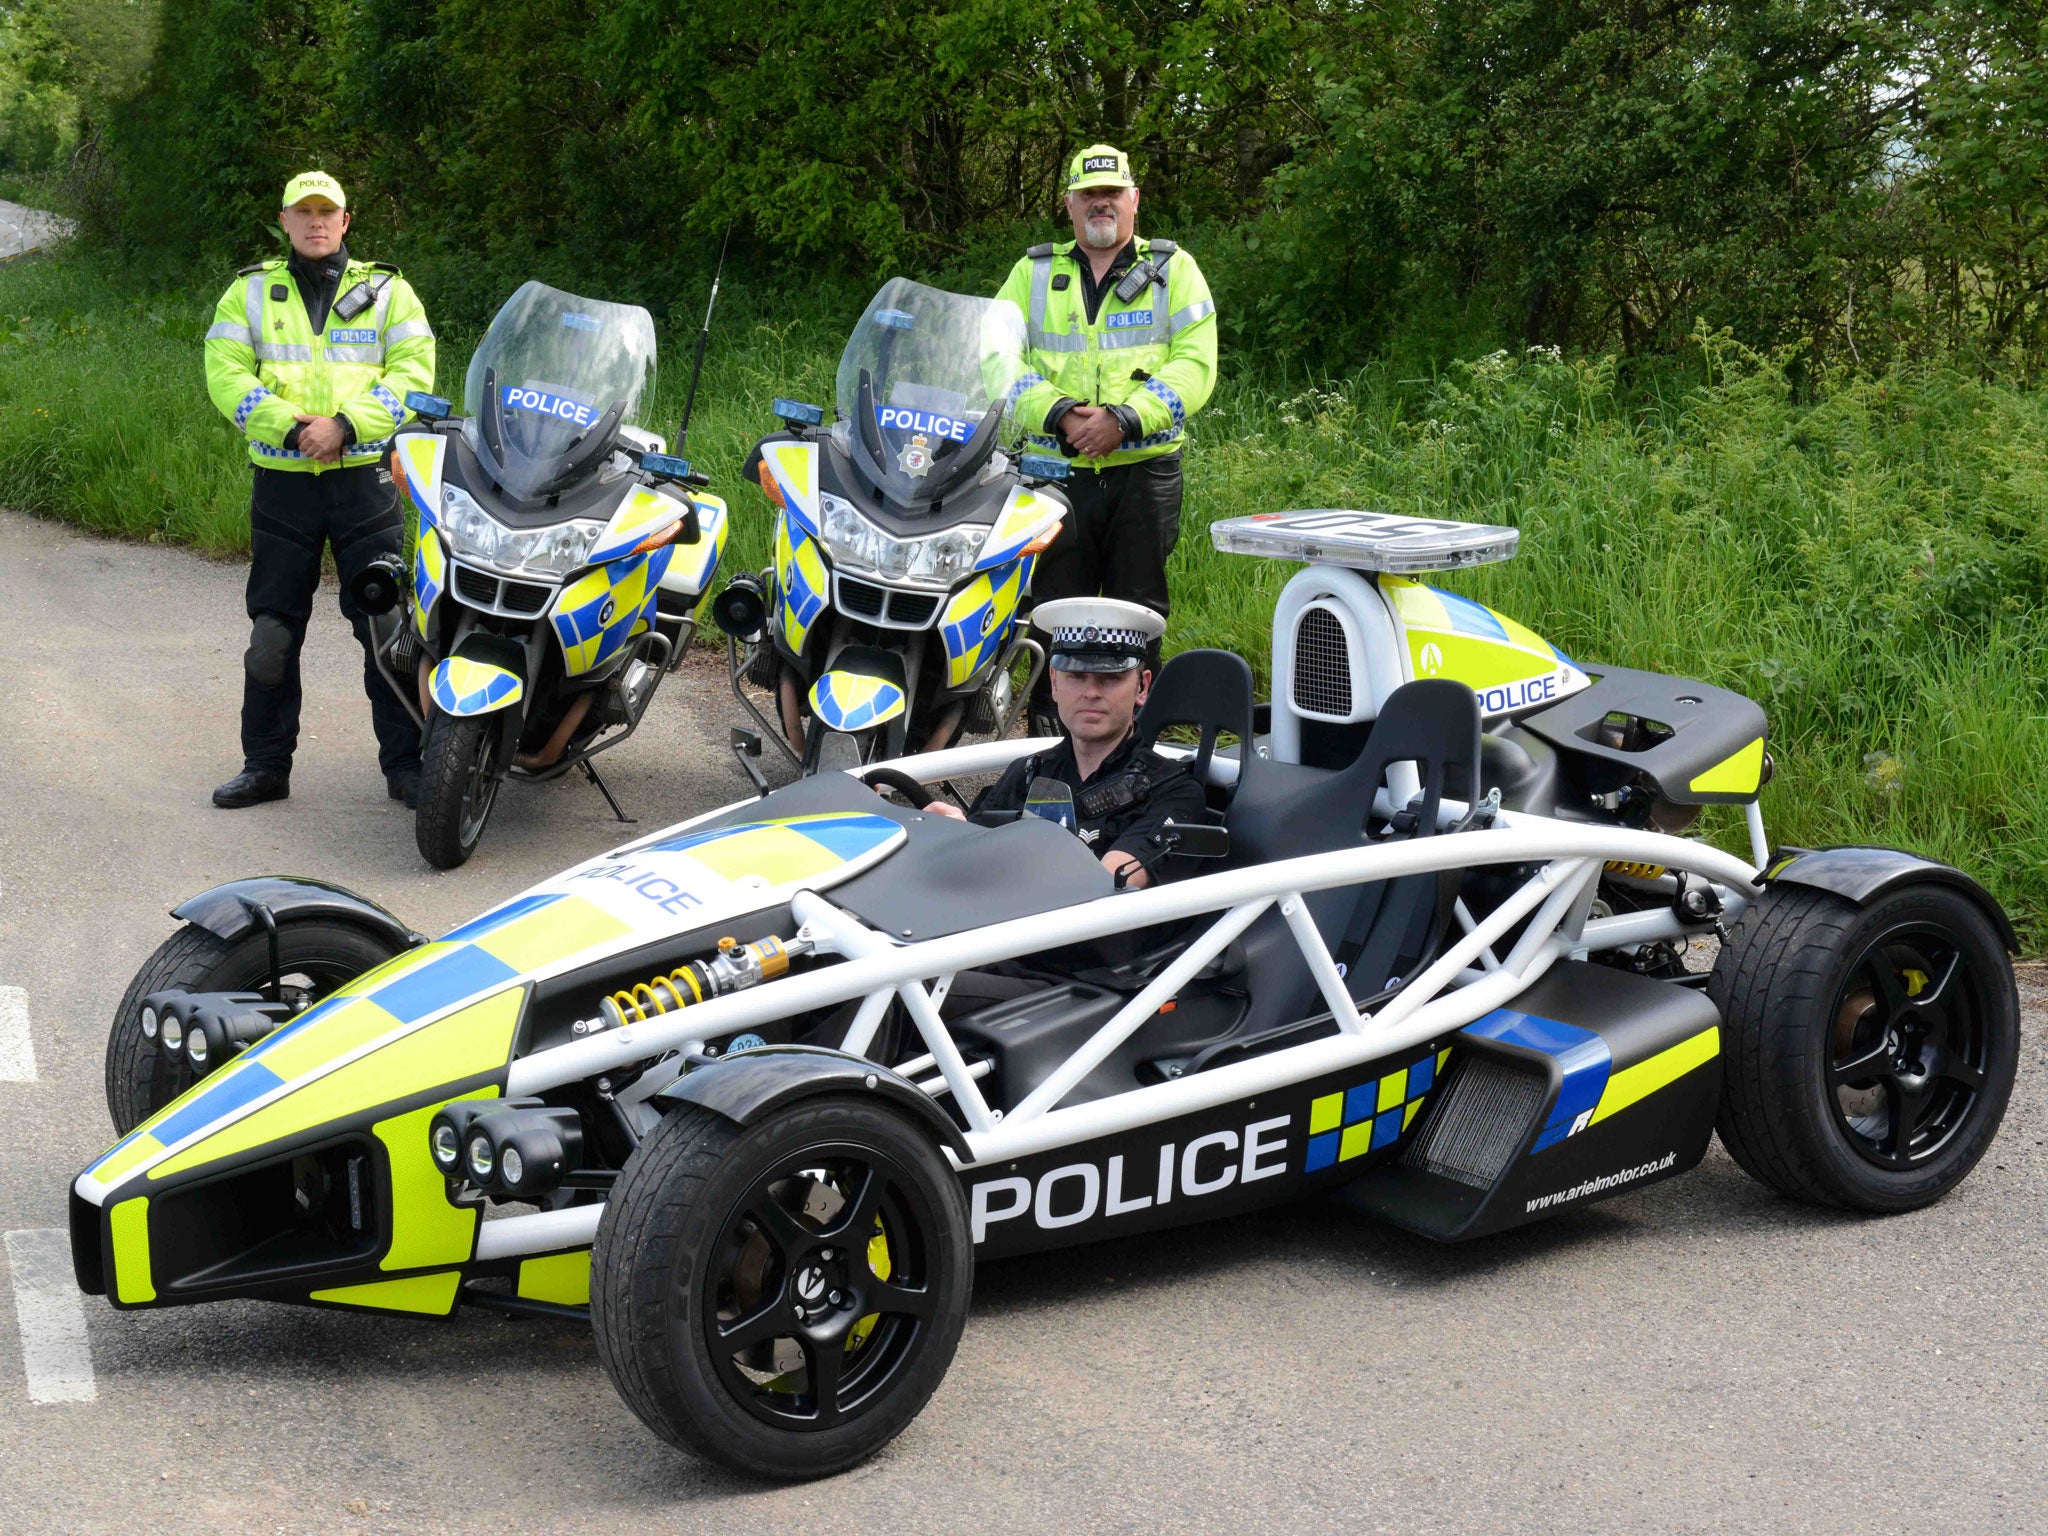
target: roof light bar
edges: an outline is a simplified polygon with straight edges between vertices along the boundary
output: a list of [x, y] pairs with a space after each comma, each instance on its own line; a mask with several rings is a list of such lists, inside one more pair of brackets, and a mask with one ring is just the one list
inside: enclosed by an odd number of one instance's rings
[[1211, 525], [1211, 536], [1218, 551], [1403, 575], [1460, 568], [1507, 560], [1516, 552], [1520, 532], [1512, 528], [1359, 510], [1308, 509], [1228, 519]]

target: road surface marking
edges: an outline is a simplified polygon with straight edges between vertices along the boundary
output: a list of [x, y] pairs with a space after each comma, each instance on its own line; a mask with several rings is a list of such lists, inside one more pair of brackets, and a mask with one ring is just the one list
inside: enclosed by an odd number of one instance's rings
[[30, 1401], [37, 1403], [85, 1402], [97, 1399], [83, 1307], [72, 1267], [68, 1234], [61, 1229], [28, 1229], [5, 1232], [4, 1243], [9, 1262]]
[[30, 1034], [26, 990], [20, 987], [0, 986], [0, 1081], [35, 1082], [37, 1075]]

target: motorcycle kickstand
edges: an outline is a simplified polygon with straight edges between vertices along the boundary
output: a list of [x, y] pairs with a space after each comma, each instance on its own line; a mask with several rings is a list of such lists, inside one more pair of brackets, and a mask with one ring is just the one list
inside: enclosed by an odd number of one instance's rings
[[626, 815], [611, 791], [592, 763], [587, 760], [580, 765], [589, 782], [593, 784], [603, 796], [617, 821], [622, 824], [637, 824], [637, 819]]

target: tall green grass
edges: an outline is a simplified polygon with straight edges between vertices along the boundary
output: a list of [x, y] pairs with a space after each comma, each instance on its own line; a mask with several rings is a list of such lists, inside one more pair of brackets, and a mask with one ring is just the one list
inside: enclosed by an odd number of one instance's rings
[[[1866, 840], [1907, 845], [1980, 874], [2008, 905], [2032, 948], [2048, 942], [2048, 401], [1936, 368], [1842, 381], [1816, 400], [1796, 400], [1778, 363], [1702, 335], [1693, 382], [1624, 387], [1610, 361], [1531, 352], [1451, 362], [1427, 378], [1371, 367], [1348, 379], [1274, 389], [1233, 358], [1217, 397], [1194, 424], [1183, 535], [1173, 562], [1172, 645], [1237, 648], [1265, 672], [1272, 603], [1294, 567], [1215, 554], [1206, 530], [1219, 517], [1301, 506], [1365, 506], [1509, 524], [1523, 533], [1517, 558], [1445, 582], [1530, 624], [1576, 658], [1679, 673], [1746, 692], [1767, 707], [1778, 775], [1764, 802], [1774, 839], [1801, 844]], [[0, 267], [0, 501], [123, 537], [179, 541], [225, 555], [246, 549], [247, 471], [235, 435], [212, 411], [201, 382], [201, 340], [214, 296], [133, 295], [80, 255]], [[737, 473], [777, 394], [827, 401], [846, 315], [762, 322], [735, 306], [719, 318], [688, 450], [736, 512], [729, 571], [764, 563], [767, 504]], [[655, 421], [669, 425], [679, 409], [693, 336], [668, 334]], [[440, 390], [458, 396], [471, 338], [443, 337]], [[1733, 817], [1710, 818], [1710, 833], [1741, 847]]]

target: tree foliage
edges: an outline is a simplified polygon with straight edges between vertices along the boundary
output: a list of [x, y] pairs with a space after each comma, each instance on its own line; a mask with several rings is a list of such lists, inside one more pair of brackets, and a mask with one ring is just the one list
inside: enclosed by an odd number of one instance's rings
[[[2048, 43], [2041, 0], [1178, 0], [1133, 6], [1094, 0], [816, 0], [802, 7], [730, 0], [530, 0], [516, 8], [464, 0], [401, 8], [357, 0], [0, 0], [0, 100], [40, 91], [49, 122], [106, 125], [78, 178], [102, 235], [215, 265], [268, 247], [275, 189], [291, 171], [318, 162], [345, 178], [379, 247], [430, 277], [439, 310], [480, 317], [518, 276], [579, 281], [662, 307], [698, 296], [725, 226], [752, 289], [839, 302], [892, 270], [991, 284], [1016, 246], [1056, 231], [1063, 165], [1077, 146], [1103, 138], [1132, 150], [1145, 181], [1145, 225], [1199, 250], [1238, 344], [1339, 368], [1402, 334], [1671, 354], [1704, 326], [1797, 355], [1797, 370], [1876, 367], [1899, 355], [1964, 354], [1986, 368], [2032, 373], [2048, 361]], [[148, 20], [148, 67], [94, 73], [65, 38], [96, 35], [92, 15]], [[0, 171], [16, 165], [28, 130], [0, 126]]]

